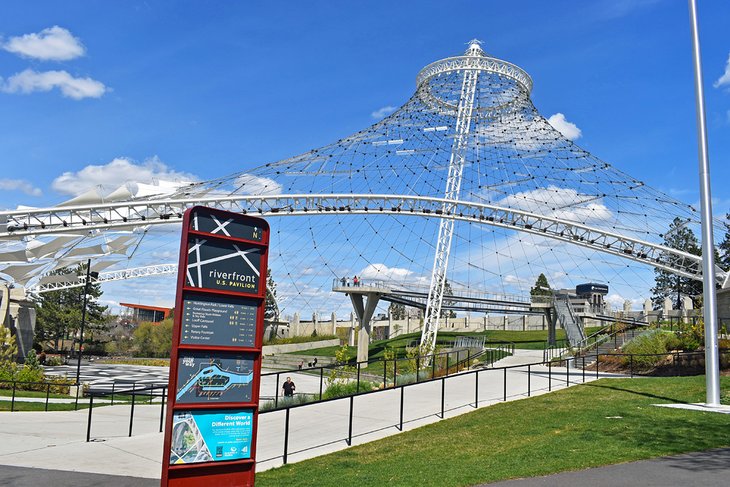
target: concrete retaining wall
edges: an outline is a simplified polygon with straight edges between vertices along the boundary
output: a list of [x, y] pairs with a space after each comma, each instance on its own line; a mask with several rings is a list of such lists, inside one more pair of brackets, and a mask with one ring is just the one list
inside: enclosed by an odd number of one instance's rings
[[263, 348], [263, 355], [271, 355], [289, 353], [293, 352], [310, 350], [312, 349], [340, 345], [340, 339], [331, 339], [329, 340], [323, 340], [310, 342], [289, 344], [273, 345], [265, 345]]

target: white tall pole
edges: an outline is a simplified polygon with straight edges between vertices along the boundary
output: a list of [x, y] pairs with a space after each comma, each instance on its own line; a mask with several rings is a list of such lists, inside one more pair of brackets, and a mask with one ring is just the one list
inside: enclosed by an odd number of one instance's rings
[[689, 0], [689, 4], [694, 62], [697, 114], [699, 169], [701, 204], [702, 253], [705, 338], [706, 384], [706, 406], [720, 406], [720, 396], [717, 307], [714, 272], [715, 268], [710, 179], [708, 148], [699, 39], [696, 0]]

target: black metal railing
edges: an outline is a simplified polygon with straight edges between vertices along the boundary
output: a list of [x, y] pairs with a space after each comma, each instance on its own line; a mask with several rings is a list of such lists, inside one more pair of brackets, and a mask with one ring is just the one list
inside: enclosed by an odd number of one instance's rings
[[[94, 406], [94, 399], [106, 398], [110, 398], [110, 405], [114, 405], [116, 395], [118, 405], [120, 396], [123, 398], [123, 403], [130, 403], [130, 410], [128, 436], [131, 437], [133, 432], [135, 405], [146, 401], [151, 405], [156, 397], [161, 398], [160, 405], [159, 432], [163, 432], [165, 408], [168, 384], [142, 384], [142, 387], [138, 388], [136, 383], [120, 383], [120, 389], [116, 388], [116, 382], [112, 382], [112, 391], [88, 391], [89, 403], [87, 425], [86, 441], [89, 442], [91, 437], [92, 418]], [[142, 397], [141, 401], [137, 399], [138, 395]]]
[[[390, 426], [402, 432], [405, 423], [421, 420], [433, 415], [443, 420], [446, 412], [469, 406], [475, 409], [479, 407], [480, 398], [479, 380], [480, 374], [502, 371], [502, 381], [499, 399], [506, 402], [510, 397], [523, 396], [530, 397], [534, 391], [543, 390], [552, 391], [555, 384], [569, 386], [573, 384], [585, 383], [589, 374], [595, 374], [595, 378], [600, 378], [602, 364], [606, 373], [634, 376], [637, 372], [636, 365], [636, 357], [645, 357], [651, 354], [597, 354], [568, 359], [561, 362], [550, 361], [466, 371], [449, 376], [432, 377], [419, 383], [399, 384], [385, 390], [399, 390], [398, 421]], [[294, 454], [344, 441], [346, 445], [351, 446], [354, 437], [367, 435], [385, 429], [379, 426], [377, 429], [353, 433], [353, 419], [356, 398], [382, 392], [382, 390], [360, 392], [351, 396], [326, 399], [313, 403], [308, 403], [285, 406], [277, 411], [284, 411], [284, 433], [282, 454], [258, 461], [265, 462], [281, 458], [284, 464], [288, 463], [289, 456]], [[323, 402], [348, 401], [348, 418], [347, 435], [338, 440], [326, 442], [295, 451], [290, 451], [289, 445], [290, 435], [290, 410], [316, 406]], [[440, 382], [440, 409], [436, 412], [408, 421], [404, 421], [405, 389], [428, 383]], [[447, 381], [466, 377], [474, 377], [474, 396], [468, 400], [446, 409], [445, 405]], [[526, 387], [523, 392], [508, 394], [508, 371], [523, 369], [526, 373]], [[685, 358], [697, 355], [704, 355], [704, 352], [673, 352], [669, 354], [652, 354], [667, 357], [672, 356], [675, 361], [680, 357]], [[628, 370], [622, 369], [617, 371], [612, 363], [615, 357], [628, 357]], [[536, 374], [541, 377], [547, 376], [547, 387], [533, 388], [533, 378]], [[726, 356], [726, 361], [730, 363], [730, 350], [721, 348], [720, 353]], [[562, 375], [555, 376], [554, 369], [560, 370]], [[260, 414], [274, 413], [278, 410], [269, 410]], [[543, 370], [534, 371], [534, 367], [543, 367]], [[573, 371], [571, 375], [571, 364]]]
[[[42, 381], [22, 381], [13, 380], [9, 381], [0, 381], [0, 389], [6, 389], [11, 390], [11, 404], [10, 411], [13, 412], [16, 410], [16, 401], [18, 392], [22, 393], [25, 392], [45, 392], [44, 406], [44, 410], [48, 412], [48, 407], [52, 390], [66, 390], [68, 394], [68, 389], [76, 384], [74, 382]], [[68, 396], [69, 401], [75, 399], [71, 396]], [[4, 397], [8, 396], [0, 396], [0, 400]], [[31, 396], [19, 396], [27, 398]]]

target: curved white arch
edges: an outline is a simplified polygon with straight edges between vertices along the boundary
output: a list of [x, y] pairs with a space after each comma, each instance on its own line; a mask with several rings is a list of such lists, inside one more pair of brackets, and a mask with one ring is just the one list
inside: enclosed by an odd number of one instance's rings
[[[484, 224], [540, 235], [618, 256], [694, 279], [702, 280], [701, 257], [672, 248], [592, 227], [588, 225], [516, 209], [466, 201], [454, 201], [434, 197], [379, 194], [281, 194], [248, 196], [204, 196], [197, 198], [132, 201], [116, 203], [8, 211], [0, 212], [0, 223], [6, 227], [0, 234], [0, 239], [16, 238], [37, 235], [125, 228], [146, 225], [167, 224], [179, 221], [187, 208], [202, 205], [267, 217], [308, 215], [371, 214], [394, 214], [406, 216], [447, 218]], [[716, 281], [727, 286], [729, 273], [716, 267]], [[445, 214], [442, 209], [444, 203], [450, 203], [454, 210]]]

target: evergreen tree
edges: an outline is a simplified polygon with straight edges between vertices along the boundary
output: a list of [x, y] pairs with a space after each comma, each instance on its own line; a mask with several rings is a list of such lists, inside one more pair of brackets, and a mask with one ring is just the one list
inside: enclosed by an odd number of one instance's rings
[[265, 306], [265, 318], [268, 320], [278, 320], [279, 316], [279, 310], [276, 298], [277, 293], [276, 288], [276, 284], [271, 274], [271, 270], [268, 268], [267, 275], [267, 284]]
[[[444, 309], [444, 306], [451, 305], [455, 302], [446, 299], [442, 299], [442, 308], [440, 314], [440, 318], [456, 318], [456, 312], [453, 310], [448, 310]], [[449, 282], [448, 279], [445, 279], [443, 296], [453, 295], [453, 291]]]
[[530, 289], [530, 294], [532, 298], [544, 296], [552, 296], [552, 291], [545, 275], [542, 272], [538, 277], [536, 281], [534, 286]]
[[389, 306], [388, 310], [390, 317], [394, 320], [401, 320], [406, 318], [406, 308], [404, 304], [396, 303], [392, 302]]
[[[652, 302], [655, 310], [663, 307], [665, 297], [671, 298], [675, 309], [680, 309], [681, 296], [689, 296], [693, 301], [695, 309], [701, 303], [703, 289], [702, 282], [691, 278], [683, 277], [662, 269], [655, 268], [655, 285], [652, 289]], [[664, 245], [696, 255], [701, 255], [701, 249], [698, 240], [693, 231], [686, 226], [678, 216], [673, 221], [664, 237]]]
[[[58, 290], [41, 293], [35, 301], [37, 317], [34, 342], [42, 347], [47, 341], [53, 341], [55, 350], [58, 350], [63, 339], [70, 335], [75, 335], [81, 324], [83, 302], [85, 287]], [[103, 295], [99, 284], [89, 284], [88, 289], [88, 294], [85, 331], [85, 340], [96, 330], [103, 328], [108, 321], [107, 308], [93, 301]], [[81, 264], [75, 270], [75, 275], [86, 276], [86, 264]], [[67, 270], [54, 271], [53, 275], [67, 274]]]

